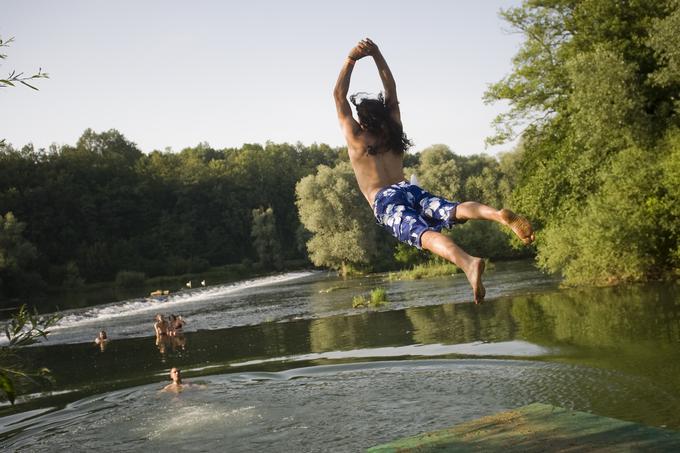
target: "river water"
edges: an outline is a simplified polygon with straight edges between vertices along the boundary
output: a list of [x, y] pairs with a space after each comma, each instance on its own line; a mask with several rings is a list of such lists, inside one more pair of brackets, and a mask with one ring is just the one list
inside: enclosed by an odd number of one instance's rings
[[[463, 275], [416, 281], [391, 281], [380, 275], [346, 281], [325, 272], [298, 272], [181, 292], [163, 301], [131, 300], [68, 311], [47, 341], [21, 351], [30, 364], [51, 368], [56, 381], [51, 391], [22, 397], [16, 407], [0, 406], [0, 447], [12, 451], [162, 451], [356, 451], [401, 437], [447, 427], [464, 421], [537, 401], [680, 431], [680, 284], [660, 283], [609, 288], [560, 289], [556, 279], [543, 275], [526, 262], [498, 263], [486, 276], [487, 302], [479, 307], [470, 303], [470, 289]], [[188, 320], [184, 336], [156, 345], [152, 324], [155, 313], [178, 313]], [[378, 287], [386, 289], [389, 304], [379, 308], [352, 309], [352, 298]], [[177, 395], [160, 392], [173, 365], [182, 368], [185, 380], [196, 385]], [[111, 340], [103, 351], [91, 342], [101, 328], [107, 331]]]

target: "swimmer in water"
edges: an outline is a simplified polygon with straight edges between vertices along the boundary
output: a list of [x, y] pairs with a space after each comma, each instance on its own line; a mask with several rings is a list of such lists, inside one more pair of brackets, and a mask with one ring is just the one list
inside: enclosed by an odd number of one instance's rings
[[161, 314], [157, 314], [155, 317], [154, 329], [157, 338], [163, 336], [167, 336], [168, 334], [169, 327], [168, 323]]
[[182, 391], [185, 384], [182, 383], [181, 376], [181, 369], [174, 367], [170, 371], [170, 377], [173, 382], [165, 386], [162, 391], [167, 392], [171, 392], [178, 393]]
[[187, 323], [181, 316], [177, 316], [172, 313], [169, 317], [169, 322], [168, 335], [173, 336], [182, 334], [184, 325]]
[[95, 344], [99, 346], [102, 353], [105, 349], [108, 343], [108, 339], [106, 331], [103, 330], [99, 332], [99, 334], [95, 339]]
[[165, 386], [161, 391], [164, 392], [179, 393], [188, 388], [205, 388], [205, 385], [188, 383], [189, 382], [182, 382], [181, 375], [181, 371], [178, 367], [173, 367], [170, 371], [170, 377], [173, 382]]

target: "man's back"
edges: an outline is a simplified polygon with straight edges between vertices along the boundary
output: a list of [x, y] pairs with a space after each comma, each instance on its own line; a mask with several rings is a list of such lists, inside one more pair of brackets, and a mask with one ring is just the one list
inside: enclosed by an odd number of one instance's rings
[[[367, 38], [353, 49], [345, 62], [334, 91], [339, 120], [347, 142], [350, 159], [360, 190], [371, 206], [379, 189], [404, 180], [403, 167], [403, 153], [410, 144], [403, 132], [394, 78], [377, 46]], [[354, 119], [347, 97], [352, 68], [356, 60], [371, 54], [376, 64], [383, 84], [384, 92], [376, 98], [352, 96], [352, 101], [356, 107], [360, 122]]]
[[404, 180], [403, 165], [403, 154], [379, 149], [374, 155], [368, 152], [369, 146], [373, 146], [377, 141], [369, 132], [363, 131], [348, 142], [349, 156], [360, 190], [372, 207], [377, 192], [384, 187]]

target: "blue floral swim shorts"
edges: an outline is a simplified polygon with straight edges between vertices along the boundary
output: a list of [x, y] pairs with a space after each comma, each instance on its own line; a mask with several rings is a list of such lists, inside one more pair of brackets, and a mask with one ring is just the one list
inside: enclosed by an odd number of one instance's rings
[[465, 221], [455, 221], [455, 212], [458, 202], [452, 202], [441, 197], [434, 196], [416, 185], [404, 181], [381, 189], [376, 195], [374, 203], [374, 213], [378, 224], [386, 228], [400, 241], [416, 247], [422, 250], [421, 237], [424, 232], [430, 230], [440, 232], [444, 227], [449, 228], [456, 224], [464, 223]]

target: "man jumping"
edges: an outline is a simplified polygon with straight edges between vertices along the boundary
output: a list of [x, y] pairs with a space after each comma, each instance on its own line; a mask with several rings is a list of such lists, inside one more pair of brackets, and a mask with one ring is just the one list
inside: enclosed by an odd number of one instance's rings
[[[472, 287], [475, 303], [482, 302], [486, 292], [481, 280], [485, 265], [483, 259], [469, 255], [440, 231], [444, 228], [463, 223], [470, 219], [478, 219], [494, 221], [508, 227], [526, 244], [533, 242], [535, 238], [532, 227], [526, 219], [507, 209], [498, 210], [473, 201], [458, 203], [430, 194], [418, 186], [405, 181], [403, 169], [403, 154], [412, 145], [403, 131], [394, 78], [384, 58], [375, 43], [367, 38], [358, 43], [350, 52], [343, 64], [334, 91], [334, 95], [339, 121], [348, 145], [349, 156], [360, 190], [372, 208], [379, 224], [386, 228], [400, 241], [419, 248], [428, 250], [453, 263], [464, 271]], [[350, 97], [357, 110], [358, 121], [354, 119], [347, 97], [353, 67], [357, 61], [366, 56], [371, 56], [376, 64], [385, 92], [373, 98], [356, 94]]]

